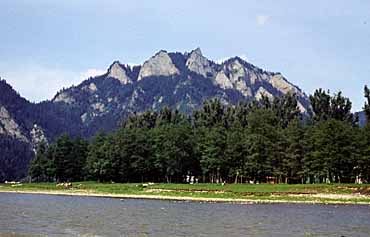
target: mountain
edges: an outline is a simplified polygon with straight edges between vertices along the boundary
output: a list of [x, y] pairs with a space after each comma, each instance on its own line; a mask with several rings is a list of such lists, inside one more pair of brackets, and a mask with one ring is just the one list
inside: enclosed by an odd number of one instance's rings
[[[5, 150], [10, 154], [15, 154], [19, 175], [13, 176], [6, 175], [3, 167], [9, 167], [0, 164], [0, 180], [8, 177], [17, 178], [25, 174], [28, 162], [32, 157], [32, 153], [25, 153], [24, 150], [34, 150], [38, 143], [42, 140], [52, 141], [63, 133], [67, 133], [74, 137], [79, 136], [87, 138], [92, 136], [99, 131], [111, 131], [118, 127], [122, 120], [132, 113], [150, 110], [158, 110], [164, 106], [175, 108], [184, 113], [190, 114], [193, 110], [199, 108], [206, 99], [217, 98], [223, 103], [229, 105], [235, 104], [241, 101], [259, 100], [264, 95], [271, 98], [288, 93], [293, 93], [297, 95], [299, 108], [302, 113], [311, 113], [309, 100], [303, 91], [289, 81], [280, 73], [269, 72], [261, 69], [247, 62], [239, 57], [233, 57], [221, 63], [217, 63], [204, 57], [202, 51], [198, 48], [188, 53], [160, 51], [139, 66], [126, 65], [116, 61], [111, 64], [105, 74], [87, 79], [76, 86], [61, 90], [50, 100], [39, 103], [31, 103], [22, 97], [9, 85], [4, 80], [0, 80], [0, 129], [1, 141], [8, 141], [0, 150], [0, 154], [4, 154]], [[4, 162], [5, 156], [1, 155], [0, 162]], [[23, 149], [16, 148], [10, 148], [19, 146]], [[13, 162], [7, 161], [7, 165]]]
[[237, 57], [231, 58], [219, 64], [207, 59], [199, 48], [189, 53], [168, 53], [164, 51], [159, 52], [139, 66], [132, 67], [116, 61], [108, 68], [107, 72], [103, 75], [88, 79], [77, 86], [60, 91], [51, 101], [56, 104], [64, 104], [81, 111], [80, 122], [84, 130], [84, 136], [89, 136], [96, 132], [96, 129], [110, 130], [115, 128], [120, 121], [131, 113], [149, 110], [158, 110], [164, 106], [176, 108], [182, 112], [188, 113], [201, 106], [204, 100], [211, 98], [219, 98], [224, 104], [234, 104], [240, 101], [255, 99], [260, 99], [262, 94], [270, 97], [279, 96], [288, 92], [295, 93], [298, 97], [300, 110], [304, 113], [310, 112], [309, 98], [297, 87], [288, 81], [279, 73], [267, 72]]
[[8, 179], [12, 180], [21, 178], [26, 176], [29, 162], [34, 156], [36, 148], [41, 141], [52, 141], [55, 137], [67, 132], [73, 136], [80, 136], [81, 125], [77, 122], [80, 116], [77, 110], [66, 105], [62, 104], [56, 104], [50, 101], [45, 101], [37, 104], [31, 103], [21, 96], [4, 80], [0, 80], [0, 182]]

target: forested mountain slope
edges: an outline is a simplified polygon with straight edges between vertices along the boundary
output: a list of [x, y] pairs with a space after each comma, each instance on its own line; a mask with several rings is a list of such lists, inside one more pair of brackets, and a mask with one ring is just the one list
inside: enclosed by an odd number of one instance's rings
[[267, 72], [253, 65], [238, 57], [231, 58], [221, 63], [217, 63], [204, 57], [199, 48], [188, 53], [184, 53], [160, 51], [139, 66], [129, 66], [116, 61], [112, 63], [105, 74], [88, 79], [75, 86], [59, 91], [53, 99], [37, 103], [32, 103], [23, 98], [4, 80], [0, 80], [0, 133], [2, 137], [3, 144], [0, 148], [1, 160], [5, 160], [5, 152], [16, 154], [12, 156], [17, 162], [6, 162], [0, 169], [6, 170], [16, 166], [17, 173], [24, 174], [26, 165], [32, 157], [32, 153], [24, 152], [22, 147], [26, 146], [30, 151], [35, 149], [40, 140], [54, 141], [57, 137], [65, 133], [73, 137], [89, 138], [99, 131], [114, 131], [131, 113], [138, 113], [150, 110], [158, 111], [165, 106], [175, 109], [186, 114], [191, 114], [194, 109], [200, 108], [205, 100], [217, 98], [225, 105], [234, 105], [242, 101], [260, 100], [264, 96], [269, 98], [278, 97], [288, 93], [295, 94], [298, 100], [298, 107], [301, 112], [307, 114], [312, 113], [308, 97], [299, 88], [288, 81], [279, 73]]

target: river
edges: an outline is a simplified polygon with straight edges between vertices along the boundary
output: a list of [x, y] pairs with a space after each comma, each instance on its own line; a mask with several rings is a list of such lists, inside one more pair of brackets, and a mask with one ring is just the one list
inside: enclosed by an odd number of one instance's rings
[[0, 236], [119, 236], [268, 236], [370, 236], [370, 206], [360, 205], [330, 205], [288, 204], [236, 204], [214, 203], [180, 202], [152, 200], [142, 200], [88, 197], [24, 194], [0, 193]]

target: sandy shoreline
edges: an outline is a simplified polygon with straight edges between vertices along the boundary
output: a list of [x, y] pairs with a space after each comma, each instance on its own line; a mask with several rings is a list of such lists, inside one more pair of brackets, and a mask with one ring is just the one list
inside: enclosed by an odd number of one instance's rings
[[[262, 204], [285, 203], [310, 204], [330, 204], [363, 205], [370, 205], [370, 202], [357, 202], [349, 201], [348, 198], [343, 198], [343, 201], [333, 200], [316, 200], [312, 201], [292, 200], [273, 200], [257, 199], [225, 198], [210, 198], [198, 197], [176, 196], [152, 195], [143, 195], [121, 194], [107, 194], [87, 192], [74, 192], [52, 191], [22, 191], [0, 190], [0, 195], [3, 193], [33, 194], [48, 195], [76, 196], [87, 197], [115, 198], [126, 199], [143, 199], [156, 200], [179, 201], [201, 202], [214, 203], [224, 203], [247, 204]], [[308, 195], [307, 197], [312, 197]]]

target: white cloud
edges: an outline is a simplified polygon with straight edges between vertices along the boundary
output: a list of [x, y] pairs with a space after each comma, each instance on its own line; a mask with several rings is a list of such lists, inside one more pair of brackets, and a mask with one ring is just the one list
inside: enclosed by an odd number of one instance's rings
[[63, 88], [67, 88], [73, 85], [77, 85], [89, 77], [103, 74], [107, 71], [96, 69], [89, 69], [83, 72], [79, 72], [63, 69], [46, 67], [38, 65], [22, 65], [22, 67], [13, 67], [11, 68], [4, 65], [0, 65], [1, 78], [5, 79], [13, 88], [19, 92], [22, 97], [34, 102], [38, 102], [53, 98], [57, 92]]
[[264, 25], [270, 20], [270, 16], [266, 15], [257, 15], [256, 17], [256, 21], [259, 26], [263, 26]]

